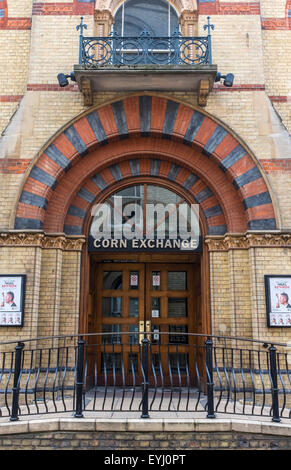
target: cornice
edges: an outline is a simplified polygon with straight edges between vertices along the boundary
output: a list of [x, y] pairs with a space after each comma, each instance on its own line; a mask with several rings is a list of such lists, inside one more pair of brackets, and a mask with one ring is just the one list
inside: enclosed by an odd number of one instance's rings
[[[291, 248], [291, 232], [276, 232], [262, 233], [248, 232], [243, 234], [227, 234], [224, 236], [206, 236], [205, 241], [209, 251], [226, 251], [238, 249], [244, 250], [256, 247], [273, 248]], [[31, 232], [26, 232], [10, 231], [8, 232], [0, 232], [0, 247], [38, 247], [44, 249], [59, 249], [63, 251], [81, 251], [86, 240], [85, 236], [68, 236], [62, 233], [52, 234], [47, 234], [39, 231]]]
[[208, 236], [204, 239], [209, 251], [226, 251], [238, 249], [240, 250], [244, 250], [257, 247], [262, 248], [291, 248], [291, 233], [273, 232], [266, 233], [256, 232], [248, 232], [244, 234], [227, 234], [221, 237], [215, 236]]
[[11, 231], [7, 232], [0, 232], [0, 247], [32, 247], [46, 249], [59, 249], [63, 251], [81, 251], [85, 240], [85, 236], [68, 236], [62, 233], [54, 234], [47, 234], [43, 232], [26, 232]]

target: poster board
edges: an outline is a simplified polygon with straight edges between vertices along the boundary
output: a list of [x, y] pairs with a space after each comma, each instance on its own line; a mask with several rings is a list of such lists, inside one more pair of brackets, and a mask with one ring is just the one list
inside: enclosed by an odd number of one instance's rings
[[268, 327], [291, 327], [291, 275], [264, 275], [265, 283], [266, 305], [267, 323]]
[[6, 275], [0, 274], [0, 327], [23, 327], [24, 315], [25, 291], [26, 279], [26, 275]]

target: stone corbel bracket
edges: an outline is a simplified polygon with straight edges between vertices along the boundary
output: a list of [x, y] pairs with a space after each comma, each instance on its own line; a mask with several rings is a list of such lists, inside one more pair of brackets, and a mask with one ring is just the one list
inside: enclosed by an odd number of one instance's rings
[[81, 82], [81, 91], [83, 95], [84, 101], [84, 106], [88, 106], [88, 107], [93, 105], [93, 92], [91, 83], [90, 79], [87, 79], [83, 78]]
[[207, 100], [210, 93], [211, 87], [210, 89], [210, 84], [209, 80], [205, 79], [206, 80], [202, 79], [200, 82], [198, 92], [198, 105], [202, 107], [205, 107], [207, 104]]

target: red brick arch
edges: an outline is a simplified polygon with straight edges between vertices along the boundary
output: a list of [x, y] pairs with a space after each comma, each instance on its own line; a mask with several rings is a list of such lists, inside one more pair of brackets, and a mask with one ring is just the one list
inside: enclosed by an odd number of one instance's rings
[[[126, 98], [87, 112], [62, 129], [45, 147], [29, 170], [17, 204], [14, 227], [18, 229], [42, 229], [48, 232], [83, 233], [86, 213], [101, 191], [127, 178], [141, 178], [150, 176], [167, 180], [181, 186], [200, 204], [207, 220], [208, 233], [243, 232], [248, 229], [267, 230], [276, 228], [275, 214], [270, 193], [260, 168], [244, 144], [224, 126], [202, 111], [166, 98], [144, 94]], [[152, 171], [156, 161], [160, 161], [159, 170]], [[101, 186], [95, 183], [102, 180]]]
[[6, 25], [7, 24], [8, 12], [7, 0], [0, 0], [0, 29]]

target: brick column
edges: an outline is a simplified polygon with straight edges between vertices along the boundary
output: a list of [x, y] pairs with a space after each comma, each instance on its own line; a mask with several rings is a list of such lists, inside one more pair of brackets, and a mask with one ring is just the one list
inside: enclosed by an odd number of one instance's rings
[[94, 28], [96, 36], [107, 36], [110, 34], [113, 23], [113, 17], [109, 10], [96, 10], [94, 16], [95, 22], [95, 26]]
[[192, 11], [187, 10], [183, 11], [179, 19], [180, 26], [182, 35], [185, 36], [197, 36], [198, 34], [198, 25], [197, 21], [198, 17], [197, 15], [197, 11]]

